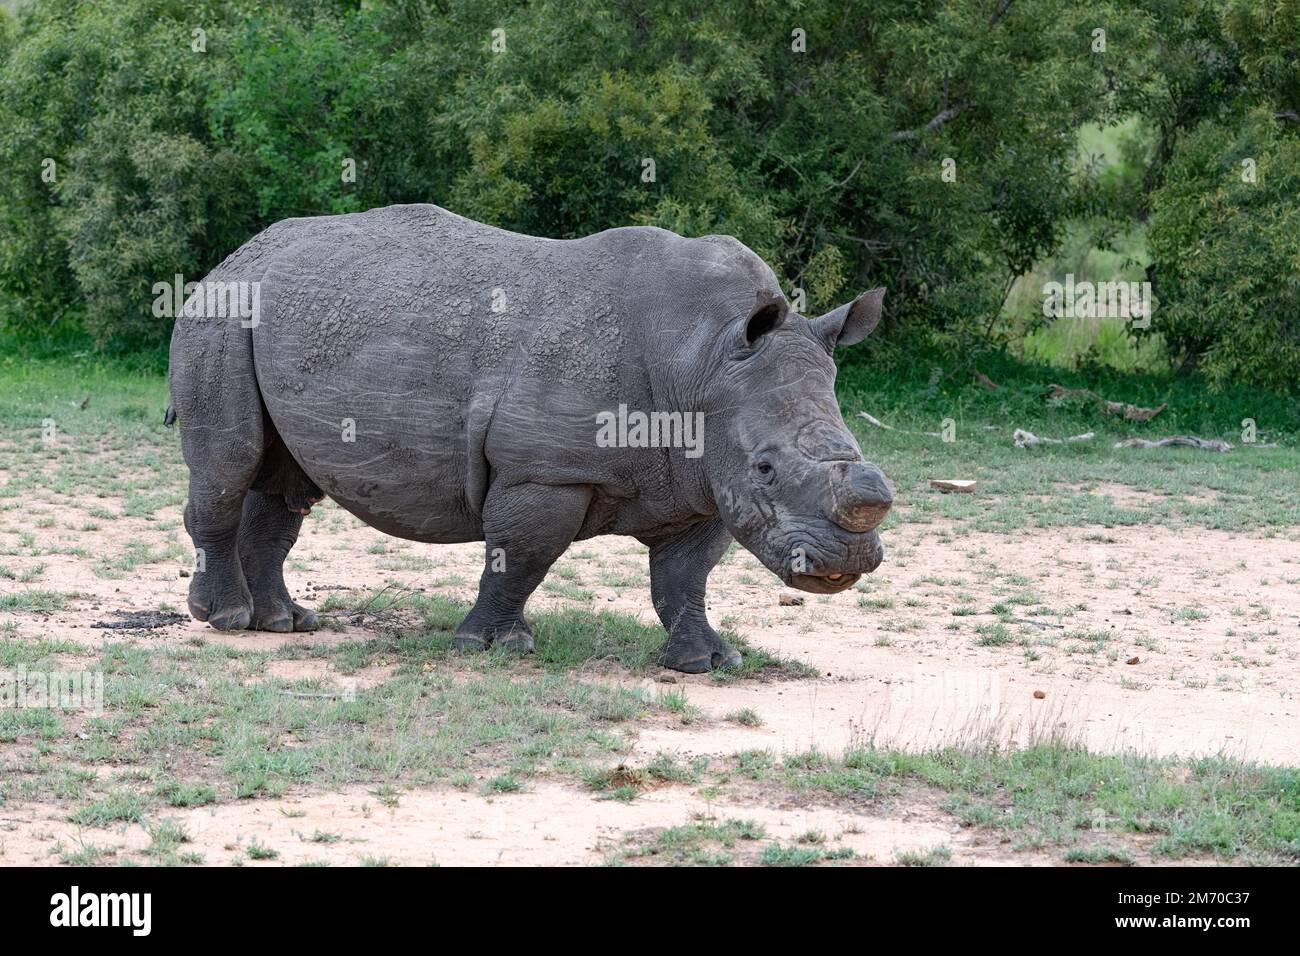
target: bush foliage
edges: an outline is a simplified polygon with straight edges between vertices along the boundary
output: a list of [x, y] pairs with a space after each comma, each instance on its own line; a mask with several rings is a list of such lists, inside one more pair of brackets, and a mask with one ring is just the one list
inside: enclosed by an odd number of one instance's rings
[[[1011, 281], [1057, 249], [1071, 222], [1082, 216], [1151, 221], [1159, 329], [1182, 367], [1203, 363], [1213, 379], [1287, 388], [1296, 381], [1295, 264], [1284, 243], [1300, 208], [1292, 177], [1300, 125], [1273, 117], [1295, 102], [1295, 0], [1131, 0], [1085, 4], [1059, 0], [727, 0], [707, 4], [581, 0], [295, 0], [265, 5], [242, 0], [32, 0], [0, 28], [0, 318], [11, 332], [31, 338], [83, 332], [104, 348], [156, 347], [170, 332], [151, 312], [153, 283], [200, 276], [255, 232], [284, 217], [342, 213], [396, 202], [432, 202], [509, 229], [561, 238], [639, 222], [690, 234], [733, 233], [765, 257], [812, 314], [873, 285], [888, 285], [888, 332], [961, 349], [991, 338]], [[1081, 125], [1115, 123], [1135, 115], [1152, 131], [1139, 175], [1118, 183], [1082, 162], [1076, 144]], [[1241, 150], [1257, 150], [1260, 178], [1251, 190], [1228, 181]], [[1263, 248], [1249, 248], [1257, 229], [1270, 232]]]

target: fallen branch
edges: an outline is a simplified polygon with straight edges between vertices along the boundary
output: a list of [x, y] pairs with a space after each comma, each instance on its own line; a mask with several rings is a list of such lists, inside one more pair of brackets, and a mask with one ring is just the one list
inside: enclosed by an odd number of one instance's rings
[[865, 411], [862, 411], [857, 414], [874, 426], [887, 430], [894, 430], [907, 434], [918, 434], [933, 437], [942, 437], [941, 433], [925, 431], [921, 432], [903, 429], [897, 429], [879, 420]]
[[1130, 438], [1113, 444], [1114, 449], [1135, 447], [1144, 448], [1153, 448], [1183, 445], [1210, 451], [1225, 452], [1229, 451], [1233, 446], [1225, 441], [1217, 439], [1207, 440], [1194, 436], [1180, 435], [1154, 441], [1138, 438]]
[[1110, 415], [1122, 414], [1126, 420], [1137, 422], [1149, 421], [1167, 408], [1167, 402], [1153, 408], [1144, 407], [1108, 400], [1089, 390], [1083, 389], [1068, 389], [1058, 384], [1049, 384], [1047, 399], [1052, 400], [1078, 398], [1098, 403]]
[[1042, 444], [1062, 444], [1070, 442], [1085, 441], [1095, 438], [1095, 432], [1090, 432], [1068, 437], [1064, 439], [1044, 438], [1022, 429], [1016, 429], [1012, 436], [1015, 447], [1022, 448]]
[[[320, 617], [359, 627], [368, 625], [376, 630], [386, 630], [397, 631], [410, 623], [401, 612], [409, 610], [407, 603], [418, 595], [416, 591], [393, 584], [388, 584], [368, 597], [364, 602], [354, 608], [320, 613]], [[388, 603], [384, 607], [377, 606], [386, 599]]]

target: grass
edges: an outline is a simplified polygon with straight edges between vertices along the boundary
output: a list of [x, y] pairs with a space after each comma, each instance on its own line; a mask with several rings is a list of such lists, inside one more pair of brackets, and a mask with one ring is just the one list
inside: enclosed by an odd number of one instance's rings
[[1095, 865], [1103, 864], [1134, 865], [1135, 861], [1133, 856], [1127, 849], [1108, 845], [1094, 845], [1090, 846], [1071, 847], [1063, 856], [1063, 860], [1068, 863], [1079, 863]]
[[709, 820], [696, 821], [683, 826], [663, 829], [648, 835], [632, 835], [616, 857], [617, 862], [643, 861], [666, 865], [725, 866], [736, 860], [734, 850], [746, 843], [757, 843], [767, 837], [763, 827], [751, 821], [727, 819], [720, 822]]
[[[885, 351], [851, 356], [840, 369], [838, 389], [845, 418], [868, 457], [884, 470], [909, 508], [892, 512], [886, 524], [948, 520], [967, 530], [1006, 532], [1026, 527], [1158, 525], [1236, 530], [1287, 529], [1300, 525], [1300, 487], [1285, 478], [1300, 468], [1300, 396], [1280, 397], [1245, 389], [1214, 394], [1195, 378], [1068, 371], [990, 353], [974, 363], [1000, 387], [993, 392], [976, 385], [948, 357], [893, 357]], [[1169, 409], [1148, 423], [1132, 423], [1106, 416], [1091, 405], [1054, 406], [1042, 398], [1048, 383], [1092, 390], [1113, 399], [1149, 407], [1168, 401]], [[1183, 449], [1113, 449], [1114, 442], [1130, 436], [1155, 438], [1182, 433], [1224, 439], [1236, 447], [1226, 455]], [[1016, 427], [1050, 438], [1095, 431], [1094, 441], [1016, 449], [1010, 439]], [[927, 489], [937, 471], [978, 481], [975, 495], [941, 495]], [[1281, 442], [1278, 448], [1251, 447], [1241, 443], [1241, 420], [1267, 421], [1265, 442]], [[1102, 484], [1126, 485], [1142, 493], [1141, 506], [1125, 505], [1094, 491]], [[937, 430], [945, 417], [957, 421], [955, 442], [917, 433]], [[894, 429], [877, 429], [857, 415], [864, 410]], [[939, 383], [930, 382], [934, 367], [941, 369]]]
[[[916, 754], [863, 748], [838, 756], [747, 752], [720, 766], [661, 755], [641, 764], [629, 758], [638, 729], [648, 722], [701, 723], [709, 719], [682, 691], [610, 686], [589, 677], [613, 667], [642, 678], [655, 668], [664, 630], [630, 615], [581, 607], [530, 614], [538, 650], [530, 657], [455, 654], [450, 637], [468, 606], [436, 595], [365, 591], [336, 593], [323, 605], [336, 627], [358, 613], [374, 636], [365, 640], [303, 639], [273, 654], [199, 642], [176, 646], [105, 633], [94, 657], [76, 643], [38, 636], [40, 616], [66, 609], [79, 594], [42, 587], [49, 555], [78, 554], [78, 534], [94, 522], [148, 524], [157, 536], [123, 531], [103, 553], [82, 554], [91, 590], [117, 578], [174, 574], [190, 556], [176, 516], [186, 489], [176, 434], [161, 427], [164, 380], [110, 363], [19, 362], [0, 357], [0, 513], [9, 527], [0, 550], [0, 610], [13, 617], [0, 638], [0, 667], [43, 665], [72, 655], [105, 672], [106, 713], [90, 720], [46, 711], [0, 710], [0, 800], [61, 800], [71, 821], [90, 828], [148, 824], [152, 862], [193, 863], [183, 832], [162, 818], [169, 810], [281, 795], [292, 788], [365, 784], [387, 806], [403, 787], [445, 783], [505, 801], [545, 774], [580, 781], [597, 797], [631, 801], [650, 788], [776, 787], [792, 796], [881, 805], [923, 790], [963, 824], [1066, 862], [1097, 865], [1194, 858], [1256, 862], [1300, 862], [1300, 784], [1295, 770], [1215, 760], [1157, 760], [1047, 744], [1016, 751], [947, 750]], [[1212, 396], [1191, 381], [1146, 375], [1123, 378], [1020, 363], [992, 354], [977, 363], [1001, 387], [994, 392], [970, 385], [950, 364], [932, 386], [928, 358], [898, 366], [858, 359], [841, 369], [840, 398], [850, 429], [894, 483], [901, 503], [886, 525], [943, 523], [954, 533], [1088, 525], [1087, 541], [1109, 542], [1097, 528], [1145, 524], [1291, 535], [1300, 523], [1300, 408], [1294, 400], [1236, 391]], [[824, 838], [777, 841], [743, 820], [699, 820], [620, 844], [613, 862], [808, 865], [849, 859]], [[916, 573], [933, 606], [949, 606], [962, 640], [993, 648], [1027, 643], [1011, 619], [1045, 614], [1029, 579], [1000, 578], [991, 621], [972, 622], [989, 606], [964, 592], [997, 571], [992, 556], [968, 578]], [[1145, 452], [1110, 448], [1117, 438], [1189, 432], [1239, 443], [1239, 421], [1250, 416], [1279, 448], [1239, 447], [1224, 456], [1179, 449]], [[1047, 404], [1041, 390], [1049, 380], [1143, 405], [1171, 403], [1168, 412], [1143, 425], [1107, 419], [1091, 406]], [[272, 659], [321, 659], [341, 677], [381, 665], [391, 669], [380, 683], [343, 700], [333, 679], [294, 681], [267, 678]], [[812, 667], [770, 654], [725, 631], [742, 653], [742, 666], [713, 676], [719, 682], [811, 678]], [[856, 600], [882, 630], [877, 644], [904, 643], [916, 622], [896, 609], [923, 607], [921, 597], [865, 593]], [[596, 577], [561, 562], [546, 590], [569, 601], [591, 603]], [[1014, 449], [1008, 436], [1016, 426], [1050, 437], [1096, 430], [1091, 443]], [[1113, 654], [1113, 634], [1081, 628], [1062, 632], [1073, 652]], [[598, 575], [601, 588], [646, 587], [643, 559]], [[980, 481], [977, 495], [943, 496], [926, 487], [938, 471]], [[428, 559], [384, 547], [387, 567], [434, 575]], [[58, 851], [67, 860], [102, 862], [117, 851], [89, 844]], [[1169, 618], [1190, 628], [1208, 614], [1192, 605], [1167, 609]], [[938, 847], [894, 860], [908, 866], [948, 862]], [[956, 442], [924, 436], [945, 417], [957, 421]], [[742, 727], [762, 726], [759, 714], [745, 707], [722, 718]], [[59, 425], [55, 442], [41, 442], [40, 422], [48, 416]], [[251, 861], [276, 857], [254, 840], [242, 849]], [[897, 428], [876, 429], [855, 414], [865, 410]], [[72, 497], [85, 511], [69, 517], [56, 506]], [[460, 587], [468, 580], [452, 573], [435, 586]], [[1132, 488], [1138, 502], [1109, 489]]]
[[722, 867], [737, 864], [789, 867], [800, 867], [825, 862], [852, 860], [855, 855], [851, 848], [825, 846], [822, 834], [814, 842], [801, 838], [791, 845], [772, 840], [761, 825], [749, 820], [704, 818], [695, 820], [685, 825], [630, 834], [610, 855], [610, 862], [618, 864], [649, 863], [657, 865]]
[[898, 865], [906, 867], [939, 867], [948, 865], [952, 857], [951, 849], [945, 846], [939, 846], [923, 852], [910, 851], [897, 854], [895, 861]]
[[761, 726], [763, 722], [760, 716], [752, 708], [742, 708], [726, 714], [724, 719], [748, 727], [756, 727]]
[[[922, 753], [857, 748], [836, 759], [817, 752], [790, 756], [761, 770], [759, 776], [792, 788], [854, 801], [894, 799], [914, 787], [942, 794], [942, 806], [964, 825], [998, 832], [1020, 849], [1057, 848], [1072, 862], [1127, 862], [1098, 858], [1098, 837], [1129, 844], [1114, 851], [1132, 856], [1136, 847], [1160, 860], [1201, 858], [1263, 863], [1300, 863], [1300, 770], [1212, 758], [1194, 760], [1096, 753], [1068, 744], [1048, 743], [1016, 750], [950, 748]], [[733, 757], [737, 774], [753, 778], [753, 755]]]
[[70, 596], [64, 593], [45, 590], [28, 589], [0, 595], [0, 611], [27, 611], [46, 612], [64, 609]]
[[250, 859], [257, 860], [273, 860], [279, 858], [279, 852], [262, 844], [254, 837], [249, 843], [245, 849], [246, 854]]
[[171, 807], [188, 807], [201, 806], [214, 802], [217, 798], [216, 789], [210, 784], [202, 782], [196, 783], [184, 783], [174, 780], [168, 780], [159, 784], [155, 790], [155, 795], [164, 799]]
[[83, 867], [100, 865], [112, 860], [117, 855], [117, 848], [82, 842], [74, 849], [69, 849], [60, 844], [55, 847], [55, 851], [61, 863], [68, 866], [77, 867]]
[[[646, 624], [633, 615], [605, 610], [563, 609], [528, 615], [535, 637], [535, 653], [522, 660], [507, 653], [494, 652], [473, 657], [477, 666], [539, 668], [565, 674], [598, 661], [613, 663], [639, 674], [656, 666], [666, 636], [658, 624]], [[454, 629], [471, 608], [468, 604], [420, 594], [397, 595], [388, 591], [363, 591], [331, 595], [321, 607], [326, 612], [353, 612], [364, 609], [373, 614], [399, 609], [406, 617], [386, 635], [369, 641], [291, 653], [327, 654], [338, 659], [345, 674], [383, 659], [445, 660], [451, 657]], [[753, 647], [737, 634], [724, 631], [723, 637], [739, 649], [743, 662], [736, 668], [715, 673], [715, 680], [778, 679], [811, 676], [816, 671], [802, 663]]]
[[145, 798], [134, 792], [123, 790], [117, 790], [96, 801], [73, 812], [69, 818], [72, 822], [85, 826], [102, 827], [115, 822], [140, 822], [147, 806]]
[[16, 638], [0, 638], [0, 667], [13, 668], [21, 665], [29, 667], [47, 662], [55, 655], [79, 654], [84, 650], [74, 642], [65, 640], [53, 640], [42, 638], [14, 639]]
[[173, 865], [183, 862], [191, 862], [191, 859], [183, 859], [179, 849], [183, 844], [190, 842], [191, 837], [182, 825], [173, 820], [167, 819], [146, 825], [151, 842], [145, 853], [156, 858], [162, 865]]
[[979, 646], [996, 647], [1004, 646], [1014, 642], [1015, 638], [1000, 621], [999, 623], [982, 624], [975, 627], [978, 636], [976, 642]]
[[0, 710], [0, 739], [38, 747], [21, 778], [26, 796], [53, 795], [67, 766], [127, 766], [162, 770], [184, 765], [185, 778], [162, 772], [147, 791], [87, 784], [72, 819], [87, 826], [138, 820], [151, 806], [201, 806], [223, 799], [280, 795], [293, 785], [335, 786], [349, 783], [421, 785], [448, 778], [459, 771], [497, 769], [488, 789], [501, 793], [521, 789], [529, 777], [547, 768], [572, 773], [593, 759], [627, 752], [634, 723], [646, 715], [670, 712], [658, 699], [637, 689], [585, 682], [549, 669], [521, 675], [508, 665], [459, 678], [449, 670], [423, 671], [417, 649], [392, 678], [350, 700], [320, 695], [319, 683], [269, 680], [247, 682], [265, 666], [264, 654], [231, 655], [214, 645], [175, 657], [151, 647], [125, 642], [105, 646], [99, 662], [105, 674], [105, 716], [86, 722], [82, 734], [68, 737], [53, 711]]
[[674, 755], [661, 752], [644, 767], [631, 767], [623, 763], [613, 766], [594, 766], [584, 769], [582, 776], [587, 786], [612, 798], [629, 803], [641, 792], [658, 784], [695, 784], [700, 781], [703, 770], [707, 767], [708, 758], [701, 758], [692, 765], [681, 764]]
[[796, 846], [784, 846], [776, 842], [764, 848], [758, 860], [761, 864], [767, 866], [800, 867], [827, 860], [839, 860], [852, 859], [854, 855], [852, 849], [827, 850], [820, 847]]

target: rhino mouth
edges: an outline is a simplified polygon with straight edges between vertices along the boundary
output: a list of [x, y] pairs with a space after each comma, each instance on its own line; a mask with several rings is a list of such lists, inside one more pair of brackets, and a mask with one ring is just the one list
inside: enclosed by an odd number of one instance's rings
[[833, 572], [825, 574], [792, 574], [790, 582], [792, 586], [807, 592], [823, 594], [832, 594], [839, 593], [853, 586], [863, 576], [858, 573], [849, 573]]
[[820, 594], [835, 594], [847, 590], [857, 583], [863, 575], [875, 571], [883, 561], [884, 549], [877, 532], [873, 531], [861, 536], [848, 554], [841, 554], [836, 557], [822, 557], [801, 549], [800, 553], [811, 566], [798, 571], [789, 566], [782, 578], [792, 587], [808, 592]]

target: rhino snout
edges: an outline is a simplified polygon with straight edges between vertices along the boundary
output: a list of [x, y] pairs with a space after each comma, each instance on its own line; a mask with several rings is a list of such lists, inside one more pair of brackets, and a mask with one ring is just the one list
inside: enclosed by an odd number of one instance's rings
[[839, 463], [830, 476], [831, 506], [829, 516], [839, 527], [854, 533], [870, 532], [881, 524], [893, 503], [892, 490], [882, 472], [874, 465], [868, 462]]
[[871, 531], [849, 542], [841, 541], [833, 552], [823, 554], [814, 549], [801, 547], [794, 550], [794, 558], [780, 575], [786, 583], [801, 590], [822, 594], [838, 593], [852, 587], [864, 574], [873, 572], [883, 562], [884, 550], [877, 532]]

